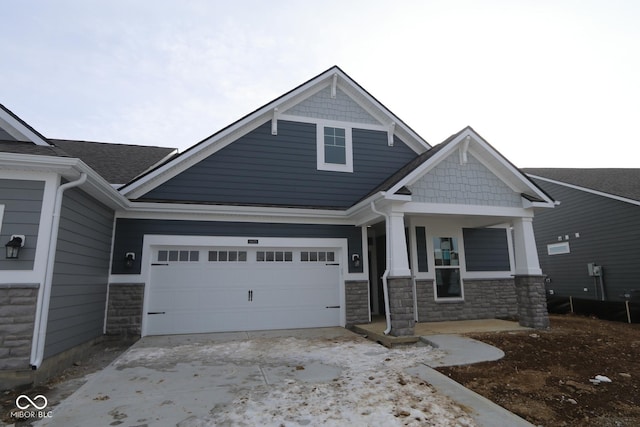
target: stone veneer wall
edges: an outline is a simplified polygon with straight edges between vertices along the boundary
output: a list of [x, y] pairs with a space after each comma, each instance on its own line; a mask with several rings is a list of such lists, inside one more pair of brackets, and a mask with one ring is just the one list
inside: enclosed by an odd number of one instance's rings
[[391, 329], [390, 334], [394, 336], [412, 336], [414, 332], [415, 321], [414, 312], [414, 304], [412, 278], [408, 277], [397, 277], [393, 278], [389, 277], [387, 280], [389, 303], [389, 307], [391, 322]]
[[351, 281], [345, 281], [346, 325], [347, 328], [360, 324], [366, 324], [370, 322], [369, 311], [369, 282], [365, 280], [355, 280]]
[[144, 283], [111, 283], [109, 286], [109, 293], [106, 334], [129, 337], [141, 336], [141, 323], [143, 311]]
[[416, 280], [416, 286], [418, 317], [418, 322], [467, 320], [501, 318], [515, 318], [518, 314], [518, 304], [514, 279], [487, 279], [477, 280], [465, 279], [464, 284], [465, 301], [435, 301], [433, 280]]
[[518, 311], [519, 323], [523, 326], [538, 329], [546, 329], [550, 326], [548, 314], [544, 280], [546, 276], [542, 275], [515, 275], [515, 285], [518, 302]]
[[34, 326], [37, 300], [39, 285], [35, 284], [4, 285], [0, 286], [0, 370], [10, 370], [29, 369], [30, 356]]

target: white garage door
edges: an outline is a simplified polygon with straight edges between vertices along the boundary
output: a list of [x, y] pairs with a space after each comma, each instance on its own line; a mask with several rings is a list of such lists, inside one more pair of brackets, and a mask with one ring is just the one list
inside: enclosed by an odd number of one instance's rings
[[340, 325], [340, 271], [338, 249], [263, 248], [203, 247], [154, 247], [145, 323], [146, 334], [151, 335], [319, 327]]

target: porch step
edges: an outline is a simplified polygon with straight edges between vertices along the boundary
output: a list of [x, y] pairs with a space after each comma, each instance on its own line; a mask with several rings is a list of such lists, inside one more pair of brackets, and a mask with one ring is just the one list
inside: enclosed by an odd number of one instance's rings
[[386, 335], [372, 331], [371, 329], [367, 329], [358, 325], [353, 325], [350, 329], [354, 332], [365, 337], [370, 340], [378, 343], [388, 348], [405, 345], [411, 345], [416, 343], [420, 341], [420, 338], [417, 336], [411, 336], [397, 337], [389, 335]]

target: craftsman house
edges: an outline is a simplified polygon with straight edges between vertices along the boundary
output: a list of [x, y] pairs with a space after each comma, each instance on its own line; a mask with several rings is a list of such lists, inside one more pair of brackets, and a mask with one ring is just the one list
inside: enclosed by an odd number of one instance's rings
[[0, 259], [0, 326], [3, 330], [0, 371], [43, 370], [73, 349], [105, 334], [118, 335], [148, 335], [352, 325], [369, 322], [373, 314], [385, 315], [390, 335], [412, 335], [415, 322], [446, 320], [518, 317], [524, 326], [547, 327], [544, 280], [538, 260], [532, 222], [536, 210], [554, 207], [554, 200], [468, 126], [434, 147], [429, 144], [338, 67], [332, 67], [176, 156], [170, 149], [145, 148], [156, 154], [137, 164], [144, 156], [132, 152], [107, 162], [129, 170], [129, 176], [109, 176], [110, 168], [78, 143], [48, 140], [5, 108], [0, 109], [0, 225], [0, 236], [8, 254]]

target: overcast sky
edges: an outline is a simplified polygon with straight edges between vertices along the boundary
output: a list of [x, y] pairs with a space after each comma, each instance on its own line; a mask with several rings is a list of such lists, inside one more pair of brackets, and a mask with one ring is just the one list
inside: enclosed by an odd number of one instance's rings
[[518, 167], [638, 167], [640, 103], [640, 0], [467, 1], [283, 0], [255, 1], [231, 0], [3, 0], [0, 16], [0, 102], [47, 137], [176, 147], [183, 150], [332, 66], [337, 65], [434, 146], [469, 124]]

